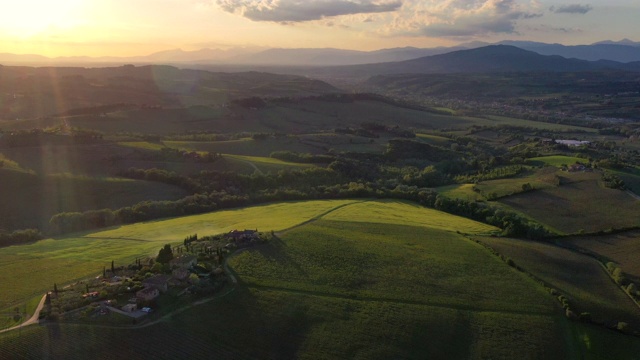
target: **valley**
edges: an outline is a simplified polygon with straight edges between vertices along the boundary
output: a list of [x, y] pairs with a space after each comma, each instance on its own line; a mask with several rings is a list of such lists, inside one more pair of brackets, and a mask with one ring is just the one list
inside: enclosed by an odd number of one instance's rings
[[[161, 358], [269, 358], [602, 359], [633, 359], [640, 349], [640, 274], [636, 262], [640, 241], [640, 179], [638, 74], [636, 62], [579, 60], [544, 55], [509, 45], [493, 45], [383, 63], [361, 64], [366, 54], [354, 52], [351, 64], [336, 58], [334, 66], [282, 64], [277, 72], [213, 72], [211, 64], [84, 67], [0, 66], [0, 268], [0, 328], [12, 328], [39, 314], [39, 323], [0, 333], [0, 358], [79, 358], [90, 351], [95, 360], [134, 356]], [[40, 313], [35, 309], [43, 295], [48, 300]], [[171, 259], [189, 259], [185, 266]]]

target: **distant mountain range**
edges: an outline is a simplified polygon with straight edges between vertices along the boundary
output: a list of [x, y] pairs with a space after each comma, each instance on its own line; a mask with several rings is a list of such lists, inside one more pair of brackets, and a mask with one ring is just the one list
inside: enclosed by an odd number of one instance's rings
[[465, 50], [483, 47], [490, 45], [511, 45], [543, 55], [558, 55], [564, 57], [590, 61], [607, 60], [625, 63], [640, 61], [640, 42], [624, 39], [620, 41], [604, 41], [588, 45], [566, 45], [524, 41], [504, 41], [494, 44], [479, 42], [468, 43], [452, 47], [422, 48], [408, 47], [385, 49], [370, 51], [362, 51], [328, 48], [282, 49], [270, 49], [251, 47], [242, 47], [226, 49], [202, 49], [194, 51], [187, 51], [176, 49], [158, 52], [147, 56], [127, 57], [66, 57], [50, 58], [39, 55], [19, 55], [7, 53], [0, 53], [0, 63], [7, 65], [23, 64], [36, 66], [49, 65], [59, 65], [74, 66], [90, 64], [108, 64], [112, 65], [137, 64], [216, 65], [229, 64], [247, 66], [334, 66], [381, 63], [410, 60], [428, 56], [439, 55], [461, 50]]
[[624, 63], [606, 60], [591, 61], [576, 59], [569, 59], [556, 55], [542, 55], [510, 45], [491, 45], [474, 49], [454, 51], [449, 53], [396, 62], [317, 68], [309, 68], [305, 70], [306, 75], [321, 78], [349, 78], [353, 80], [362, 79], [377, 75], [412, 74], [487, 73], [540, 72], [571, 72], [605, 70], [630, 71], [640, 72], [640, 61], [636, 62]]

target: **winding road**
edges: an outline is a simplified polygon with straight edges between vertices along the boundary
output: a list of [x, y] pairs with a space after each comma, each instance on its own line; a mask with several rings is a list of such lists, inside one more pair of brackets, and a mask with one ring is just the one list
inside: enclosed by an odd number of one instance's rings
[[38, 323], [39, 319], [39, 315], [44, 305], [46, 299], [46, 295], [45, 293], [40, 301], [32, 316], [26, 321], [20, 324], [13, 327], [1, 330], [0, 329], [0, 333], [2, 333], [17, 329], [23, 327], [34, 324]]

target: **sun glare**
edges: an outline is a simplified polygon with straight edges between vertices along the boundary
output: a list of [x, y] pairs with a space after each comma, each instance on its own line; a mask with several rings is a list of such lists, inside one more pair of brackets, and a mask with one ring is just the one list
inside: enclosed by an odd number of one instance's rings
[[70, 28], [83, 22], [79, 15], [84, 1], [78, 0], [53, 1], [47, 0], [18, 0], [10, 1], [4, 0], [2, 3], [2, 10], [0, 13], [0, 28], [14, 36], [21, 37], [33, 36], [50, 28]]

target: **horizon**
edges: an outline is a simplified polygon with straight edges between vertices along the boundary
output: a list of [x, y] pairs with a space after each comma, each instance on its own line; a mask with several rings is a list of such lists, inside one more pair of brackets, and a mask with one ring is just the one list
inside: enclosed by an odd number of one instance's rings
[[636, 20], [634, 16], [640, 6], [632, 0], [594, 0], [582, 3], [562, 0], [489, 0], [475, 1], [363, 0], [312, 0], [308, 1], [284, 0], [265, 2], [257, 0], [242, 1], [236, 0], [137, 0], [126, 4], [115, 0], [70, 0], [63, 3], [52, 3], [45, 0], [25, 0], [4, 5], [6, 10], [0, 16], [0, 53], [43, 56], [51, 58], [84, 56], [93, 57], [136, 57], [178, 49], [185, 51], [247, 47], [294, 49], [309, 48], [327, 48], [364, 51], [406, 47], [426, 48], [449, 47], [471, 42], [530, 41], [568, 45], [591, 44], [601, 41], [631, 38], [635, 33]]
[[270, 47], [248, 46], [241, 46], [225, 48], [207, 47], [191, 50], [186, 50], [182, 48], [169, 48], [156, 51], [150, 53], [120, 56], [106, 55], [102, 56], [76, 55], [50, 56], [34, 53], [22, 53], [0, 52], [0, 55], [33, 56], [43, 57], [53, 60], [58, 60], [78, 58], [101, 59], [112, 59], [117, 60], [121, 59], [125, 60], [133, 58], [144, 58], [163, 53], [172, 52], [176, 52], [193, 53], [201, 51], [232, 51], [236, 49], [254, 49], [254, 51], [247, 50], [250, 53], [256, 53], [268, 50], [329, 50], [352, 51], [370, 52], [406, 48], [424, 49], [433, 48], [448, 48], [463, 47], [470, 44], [477, 43], [484, 43], [478, 47], [497, 45], [505, 45], [501, 42], [530, 42], [551, 45], [574, 46], [589, 46], [604, 42], [611, 42], [617, 45], [624, 45], [619, 42], [629, 41], [640, 44], [640, 41], [636, 41], [628, 38], [624, 38], [619, 40], [605, 39], [586, 44], [576, 44], [570, 45], [558, 43], [550, 43], [522, 40], [517, 40], [507, 39], [491, 43], [479, 41], [461, 43], [449, 46], [420, 47], [412, 46], [402, 46], [391, 48], [381, 48], [369, 50], [360, 50], [348, 48], [326, 47]]

